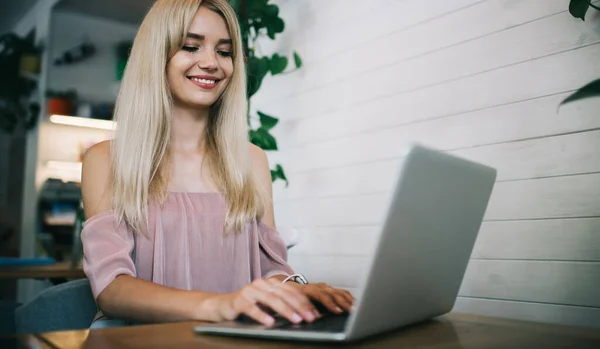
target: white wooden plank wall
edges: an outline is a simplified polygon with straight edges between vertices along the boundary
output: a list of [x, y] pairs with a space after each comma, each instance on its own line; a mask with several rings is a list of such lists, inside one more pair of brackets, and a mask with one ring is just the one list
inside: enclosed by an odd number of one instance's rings
[[586, 22], [574, 19], [567, 11], [569, 0], [384, 0], [362, 1], [280, 0], [287, 32], [275, 42], [262, 41], [259, 48], [266, 53], [299, 51], [306, 65], [296, 73], [266, 79], [252, 106], [282, 119], [274, 131], [282, 151], [268, 155], [271, 161], [284, 164], [291, 186], [275, 183], [276, 218], [279, 228], [298, 228], [301, 242], [290, 251], [290, 263], [311, 278], [354, 290], [375, 243], [386, 197], [399, 164], [402, 147], [412, 140], [498, 168], [497, 183], [454, 310], [459, 311], [547, 322], [600, 327], [600, 153], [600, 100], [590, 100], [557, 108], [560, 101], [575, 89], [600, 76], [600, 15], [590, 12]]

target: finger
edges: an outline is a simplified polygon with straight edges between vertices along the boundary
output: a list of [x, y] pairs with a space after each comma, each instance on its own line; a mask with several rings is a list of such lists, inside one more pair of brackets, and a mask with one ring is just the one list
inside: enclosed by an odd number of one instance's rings
[[279, 287], [271, 288], [268, 283], [264, 284], [258, 284], [256, 288], [252, 288], [256, 291], [252, 296], [260, 303], [267, 306], [290, 321], [294, 323], [299, 323], [304, 319], [296, 311], [295, 309], [284, 301], [279, 294], [280, 292]]
[[331, 294], [335, 294], [343, 297], [345, 300], [351, 304], [353, 304], [355, 300], [353, 296], [347, 290], [334, 288], [330, 286], [326, 285], [322, 286]]
[[332, 296], [337, 304], [339, 306], [344, 310], [349, 312], [350, 311], [352, 307], [352, 303], [351, 303], [344, 297], [343, 293], [338, 290], [334, 290], [332, 294]]
[[333, 301], [336, 305], [336, 311], [339, 312], [343, 312], [346, 308], [346, 303], [347, 303], [343, 297], [339, 297], [337, 293], [338, 293], [338, 290], [328, 285], [323, 287], [323, 291], [331, 297]]
[[272, 325], [275, 321], [273, 317], [272, 317], [260, 308], [256, 303], [255, 298], [253, 294], [255, 291], [250, 287], [245, 287], [240, 293], [238, 298], [237, 296], [233, 303], [234, 311], [238, 314], [244, 314], [250, 317], [256, 321], [265, 325]]
[[320, 316], [317, 310], [307, 296], [299, 290], [295, 288], [290, 285], [282, 284], [276, 284], [272, 283], [270, 284], [278, 288], [273, 292], [282, 298], [281, 299], [295, 309], [295, 311], [301, 315], [305, 321], [311, 322]]
[[273, 325], [275, 321], [274, 318], [269, 315], [265, 312], [259, 308], [259, 306], [255, 304], [251, 304], [245, 309], [244, 309], [243, 313], [247, 315], [256, 321], [265, 325], [269, 326]]
[[350, 304], [354, 304], [355, 300], [351, 293], [346, 290], [337, 290], [340, 291], [342, 295]]
[[344, 311], [336, 304], [336, 303], [333, 298], [325, 289], [321, 289], [318, 295], [318, 296], [317, 300], [323, 304], [328, 310], [334, 313], [340, 313]]

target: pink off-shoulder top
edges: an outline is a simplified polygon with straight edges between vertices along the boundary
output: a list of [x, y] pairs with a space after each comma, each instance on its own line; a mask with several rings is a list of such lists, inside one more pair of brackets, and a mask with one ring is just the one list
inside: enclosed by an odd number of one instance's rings
[[242, 233], [223, 234], [226, 209], [225, 197], [219, 193], [198, 193], [170, 192], [164, 205], [150, 204], [148, 211], [148, 233], [134, 235], [124, 222], [116, 226], [112, 210], [92, 217], [85, 222], [81, 235], [84, 253], [83, 268], [90, 282], [94, 299], [119, 275], [128, 275], [174, 288], [219, 293], [233, 292], [258, 278], [267, 278], [277, 274], [290, 275], [294, 272], [287, 262], [286, 246], [276, 230], [259, 221], [248, 222]]

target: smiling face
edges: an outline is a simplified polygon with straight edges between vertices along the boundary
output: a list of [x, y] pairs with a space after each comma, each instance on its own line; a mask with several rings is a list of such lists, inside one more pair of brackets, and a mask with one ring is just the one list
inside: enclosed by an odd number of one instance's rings
[[226, 88], [233, 73], [232, 44], [226, 23], [221, 15], [201, 5], [190, 26], [182, 47], [169, 61], [167, 65], [167, 78], [175, 105], [179, 107], [190, 108], [207, 108], [216, 102]]

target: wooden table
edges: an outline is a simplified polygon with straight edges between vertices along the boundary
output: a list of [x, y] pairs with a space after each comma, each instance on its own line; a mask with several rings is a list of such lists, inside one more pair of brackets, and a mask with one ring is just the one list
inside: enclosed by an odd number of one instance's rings
[[119, 328], [58, 332], [24, 336], [19, 339], [27, 348], [79, 348], [92, 349], [147, 348], [205, 348], [209, 349], [224, 348], [323, 348], [337, 346], [352, 348], [418, 348], [437, 349], [472, 348], [482, 349], [491, 348], [505, 348], [550, 349], [554, 348], [593, 349], [600, 349], [600, 330], [588, 329], [494, 318], [452, 313], [430, 321], [350, 344], [319, 344], [222, 337], [195, 334], [192, 329], [197, 323], [187, 322]]
[[71, 279], [84, 278], [86, 277], [81, 267], [79, 266], [72, 268], [70, 262], [63, 262], [50, 265], [20, 266], [0, 267], [0, 279]]

